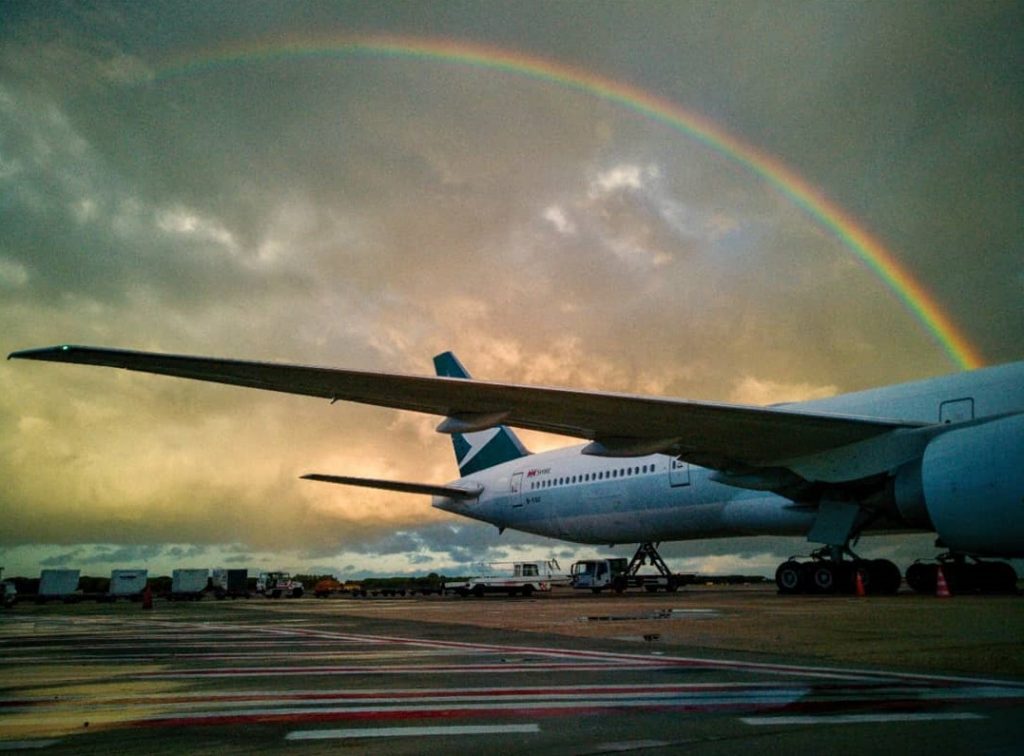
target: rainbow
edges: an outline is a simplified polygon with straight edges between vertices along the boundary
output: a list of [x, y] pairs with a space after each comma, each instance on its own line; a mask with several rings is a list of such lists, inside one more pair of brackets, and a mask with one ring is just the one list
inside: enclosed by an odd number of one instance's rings
[[596, 97], [637, 112], [691, 138], [737, 162], [776, 189], [837, 238], [894, 293], [901, 303], [939, 343], [951, 360], [962, 369], [972, 369], [985, 364], [980, 353], [943, 310], [930, 292], [861, 224], [779, 160], [734, 137], [709, 119], [636, 87], [558, 62], [488, 46], [440, 39], [372, 35], [319, 38], [281, 38], [225, 47], [164, 62], [155, 72], [156, 80], [194, 74], [216, 67], [293, 58], [361, 55], [435, 61], [471, 66], [538, 80]]

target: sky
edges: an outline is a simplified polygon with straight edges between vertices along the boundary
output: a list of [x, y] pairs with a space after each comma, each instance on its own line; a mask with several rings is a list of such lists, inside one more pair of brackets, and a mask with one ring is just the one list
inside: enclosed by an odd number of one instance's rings
[[[0, 3], [0, 340], [5, 351], [66, 343], [428, 374], [432, 355], [451, 348], [477, 378], [758, 404], [818, 397], [1024, 358], [1024, 256], [1019, 245], [1024, 188], [1024, 13], [1019, 3], [715, 2]], [[9, 576], [68, 566], [99, 576], [113, 568], [238, 567], [356, 575], [469, 571], [486, 561], [628, 553], [504, 532], [433, 510], [423, 498], [300, 481], [308, 471], [444, 483], [457, 475], [449, 438], [435, 434], [436, 417], [81, 366], [3, 361], [0, 372], [0, 561]], [[771, 574], [779, 560], [809, 548], [801, 539], [761, 538], [664, 544], [662, 551], [677, 570]], [[927, 536], [864, 538], [860, 551], [905, 562], [935, 553]], [[521, 434], [534, 452], [568, 443], [553, 436]]]

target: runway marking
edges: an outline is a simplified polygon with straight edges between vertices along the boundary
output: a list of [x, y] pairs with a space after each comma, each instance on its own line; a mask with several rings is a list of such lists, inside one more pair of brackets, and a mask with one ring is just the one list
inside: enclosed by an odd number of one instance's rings
[[317, 740], [359, 738], [381, 738], [435, 736], [509, 734], [520, 733], [540, 733], [540, 728], [537, 723], [529, 724], [497, 725], [436, 726], [408, 727], [368, 728], [292, 731], [285, 736], [285, 740]]
[[[282, 726], [331, 722], [352, 724], [353, 738], [396, 729], [413, 733], [415, 727], [356, 729], [359, 724], [420, 724], [445, 720], [528, 719], [635, 711], [726, 712], [765, 725], [906, 721], [897, 717], [949, 718], [938, 707], [1018, 704], [1024, 700], [1024, 682], [1003, 681], [674, 656], [670, 653], [612, 652], [577, 647], [512, 645], [344, 632], [313, 627], [172, 621], [142, 619], [52, 623], [35, 636], [40, 626], [8, 627], [6, 650], [22, 649], [0, 670], [20, 683], [0, 699], [0, 723], [53, 736], [86, 719], [98, 727], [168, 728], [263, 723]], [[564, 679], [593, 680], [585, 685], [524, 685], [526, 674], [547, 673], [554, 684]], [[387, 687], [386, 676], [418, 675], [433, 687]], [[261, 689], [246, 690], [247, 681], [237, 683], [236, 690], [202, 691], [218, 678], [250, 679]], [[66, 686], [63, 696], [34, 695], [57, 684]], [[500, 687], [507, 674], [525, 675], [508, 687]], [[727, 680], [719, 682], [689, 682], [702, 679], [716, 673]], [[74, 681], [88, 681], [88, 687], [68, 688]], [[599, 684], [609, 678], [636, 682]], [[473, 679], [482, 683], [480, 687], [465, 687]], [[111, 666], [98, 670], [92, 661]], [[463, 685], [445, 688], [449, 680]], [[829, 714], [857, 710], [860, 714]]]
[[837, 724], [943, 721], [974, 720], [988, 719], [985, 715], [963, 712], [951, 713], [920, 713], [823, 715], [811, 716], [777, 716], [743, 717], [739, 721], [752, 726]]
[[635, 751], [643, 749], [662, 748], [670, 746], [671, 742], [658, 740], [639, 740], [635, 741], [622, 741], [596, 744], [593, 748], [593, 752], [597, 753], [612, 752], [626, 752]]
[[678, 665], [670, 663], [657, 664], [647, 663], [628, 664], [605, 662], [586, 663], [582, 662], [552, 663], [529, 662], [525, 663], [468, 664], [365, 666], [352, 665], [305, 667], [301, 666], [279, 667], [254, 667], [206, 670], [179, 670], [144, 672], [125, 675], [120, 679], [151, 680], [271, 677], [342, 676], [361, 675], [371, 676], [390, 675], [443, 675], [544, 673], [564, 671], [579, 672], [657, 670], [675, 669]]
[[0, 751], [17, 750], [43, 749], [60, 743], [61, 739], [36, 739], [32, 740], [22, 740], [0, 741]]

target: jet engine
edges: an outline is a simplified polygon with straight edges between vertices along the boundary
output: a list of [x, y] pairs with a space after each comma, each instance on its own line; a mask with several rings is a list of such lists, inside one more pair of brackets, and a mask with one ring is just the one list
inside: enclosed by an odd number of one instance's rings
[[954, 552], [979, 556], [1024, 557], [1024, 415], [1017, 415], [942, 433], [929, 443], [921, 459], [901, 469], [894, 479], [893, 494], [896, 505], [904, 520], [912, 526], [933, 527], [944, 545]]

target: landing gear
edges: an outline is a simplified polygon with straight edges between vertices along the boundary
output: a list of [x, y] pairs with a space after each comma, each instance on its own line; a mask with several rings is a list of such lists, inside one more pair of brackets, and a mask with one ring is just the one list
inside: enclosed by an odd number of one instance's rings
[[803, 594], [851, 594], [857, 591], [858, 578], [866, 593], [870, 595], [892, 595], [898, 591], [901, 581], [900, 571], [893, 562], [883, 559], [868, 560], [857, 557], [847, 546], [841, 549], [827, 547], [812, 553], [810, 561], [802, 562], [792, 558], [781, 564], [776, 570], [775, 579], [779, 593], [788, 595]]
[[[669, 592], [676, 592], [680, 586], [687, 582], [687, 576], [674, 574], [657, 551], [657, 543], [647, 542], [639, 545], [624, 572], [614, 579], [612, 586], [617, 593], [621, 593], [631, 586], [641, 586], [648, 592], [652, 593], [662, 590]], [[648, 563], [658, 571], [658, 575], [643, 575], [639, 574], [640, 569]]]
[[984, 561], [961, 554], [947, 553], [937, 557], [934, 563], [925, 562], [918, 560], [907, 569], [906, 578], [908, 585], [916, 592], [924, 594], [932, 594], [936, 593], [938, 569], [941, 567], [949, 591], [954, 594], [981, 593], [994, 593], [1017, 594], [1017, 575], [1014, 569], [1009, 563], [998, 561]]

